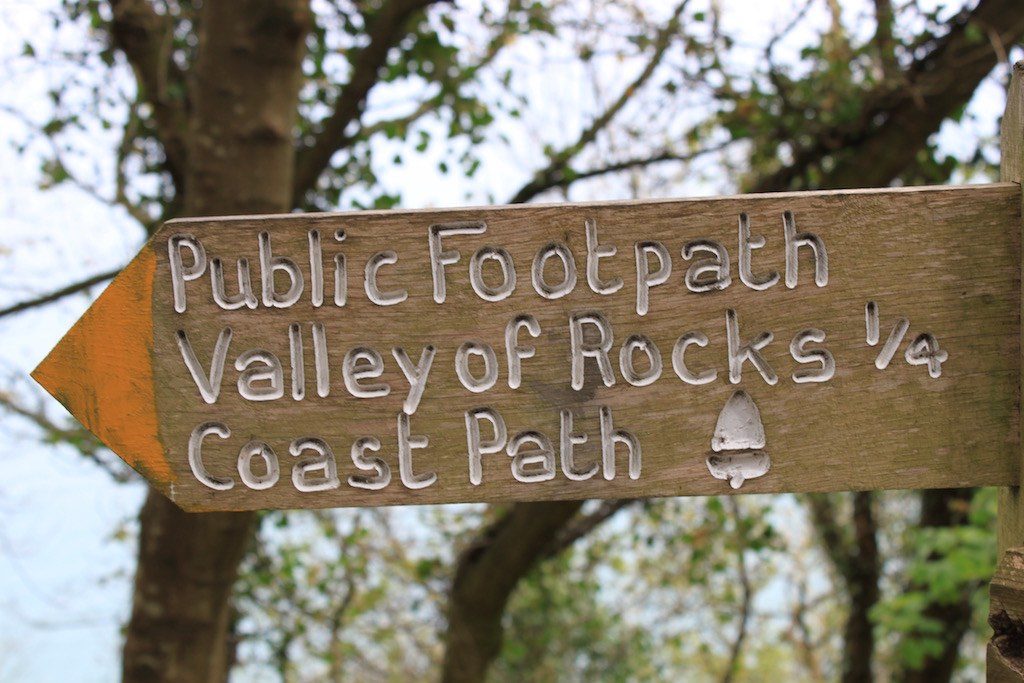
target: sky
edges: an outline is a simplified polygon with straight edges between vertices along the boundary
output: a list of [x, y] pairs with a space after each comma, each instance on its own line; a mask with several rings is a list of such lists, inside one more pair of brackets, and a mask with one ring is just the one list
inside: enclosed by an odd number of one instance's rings
[[[64, 681], [73, 661], [76, 681], [115, 680], [119, 671], [120, 630], [129, 610], [134, 548], [129, 540], [135, 535], [135, 517], [146, 492], [143, 483], [115, 484], [104, 471], [69, 447], [40, 444], [38, 431], [24, 420], [0, 414], [0, 579], [0, 680]], [[17, 118], [3, 110], [13, 108], [34, 117], [44, 110], [47, 85], [68, 74], [29, 68], [15, 57], [26, 35], [43, 42], [58, 39], [39, 10], [53, 1], [7, 0], [0, 6], [0, 140], [0, 307], [126, 263], [140, 246], [141, 232], [128, 217], [73, 188], [39, 191], [37, 160], [16, 152], [11, 145], [24, 131]], [[422, 183], [423, 175], [433, 176], [438, 149], [389, 172], [385, 182], [403, 189], [405, 207], [450, 206], [504, 198], [528, 177], [529, 167], [538, 160], [527, 146], [492, 146], [484, 151], [483, 171], [469, 184], [453, 179], [438, 183]], [[101, 287], [84, 296], [69, 297], [51, 306], [0, 320], [0, 386], [42, 402], [56, 419], [64, 410], [32, 385], [26, 375], [84, 311]], [[991, 80], [982, 87], [971, 106], [978, 119], [945, 127], [939, 137], [941, 146], [953, 154], [968, 155], [979, 136], [992, 136], [1004, 101], [1000, 86]], [[758, 3], [725, 0], [727, 30], [756, 45], [764, 37], [764, 26], [778, 26], [791, 12], [792, 2]], [[551, 74], [539, 69], [530, 54], [522, 55], [522, 74], [540, 92], [551, 91]], [[588, 199], [622, 195], [625, 190], [618, 184], [591, 184], [572, 199]], [[674, 186], [674, 194], [711, 194], [716, 186], [697, 179]], [[555, 96], [538, 99], [537, 106], [560, 110], [567, 104]], [[97, 158], [83, 162], [101, 164], [104, 145], [111, 139], [98, 136]], [[571, 76], [562, 73], [566, 101], [574, 99]]]

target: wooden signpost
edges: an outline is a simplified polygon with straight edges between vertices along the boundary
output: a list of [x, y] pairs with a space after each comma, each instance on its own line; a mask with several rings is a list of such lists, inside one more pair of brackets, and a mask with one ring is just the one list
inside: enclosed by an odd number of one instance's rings
[[794, 193], [693, 200], [177, 220], [166, 223], [32, 375], [105, 443], [183, 509], [196, 511], [663, 496], [744, 492], [796, 492], [1003, 485], [999, 533], [1004, 559], [993, 582], [989, 680], [1022, 680], [1024, 666], [1024, 506], [1020, 500], [1021, 264], [1021, 181], [1024, 174], [1024, 66], [1015, 68], [1002, 132], [1002, 183], [976, 186]]
[[167, 223], [37, 370], [35, 378], [137, 470], [187, 511], [675, 495], [1015, 484], [1018, 476], [1018, 390], [1020, 186], [1009, 183], [983, 186], [803, 193], [674, 201], [179, 220]]

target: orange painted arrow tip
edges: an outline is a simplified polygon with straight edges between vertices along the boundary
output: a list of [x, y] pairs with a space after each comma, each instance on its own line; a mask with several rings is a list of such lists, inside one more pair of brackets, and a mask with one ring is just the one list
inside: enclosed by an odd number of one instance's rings
[[31, 374], [32, 378], [61, 403], [90, 431], [134, 469], [159, 488], [165, 488], [176, 479], [159, 439], [153, 376], [153, 337], [152, 298], [156, 259], [154, 251], [147, 246], [115, 279]]

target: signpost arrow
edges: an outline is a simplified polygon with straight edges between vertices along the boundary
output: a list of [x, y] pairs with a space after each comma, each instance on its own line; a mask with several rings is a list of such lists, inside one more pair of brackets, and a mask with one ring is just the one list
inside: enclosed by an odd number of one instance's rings
[[1005, 183], [981, 186], [776, 194], [693, 200], [175, 220], [165, 224], [35, 371], [33, 377], [141, 475], [188, 511], [659, 496], [726, 493], [1006, 485], [1017, 484], [1019, 370], [1020, 185]]

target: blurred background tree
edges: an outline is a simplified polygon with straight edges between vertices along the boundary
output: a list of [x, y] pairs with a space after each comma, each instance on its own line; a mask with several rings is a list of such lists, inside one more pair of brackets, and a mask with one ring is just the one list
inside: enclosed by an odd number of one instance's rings
[[[21, 125], [13, 144], [39, 163], [42, 188], [74, 187], [138, 223], [137, 245], [163, 221], [176, 216], [397, 207], [422, 187], [456, 186], [467, 201], [508, 202], [943, 183], [995, 179], [999, 153], [991, 137], [975, 136], [970, 154], [955, 156], [941, 150], [936, 133], [963, 120], [974, 95], [987, 83], [1002, 82], [1024, 30], [1020, 0], [966, 2], [806, 0], [779, 7], [773, 24], [745, 30], [727, 19], [727, 0], [494, 0], [63, 0], [46, 9], [56, 41], [25, 36], [18, 63], [49, 75], [48, 99], [30, 110], [6, 105], [3, 114]], [[122, 673], [125, 681], [320, 680], [743, 680], [942, 681], [977, 677], [983, 651], [985, 586], [995, 561], [992, 491], [949, 490], [831, 495], [519, 504], [509, 506], [188, 515], [153, 492], [139, 514], [133, 605], [125, 630]], [[70, 444], [121, 482], [135, 478], [65, 415], [15, 383], [0, 394], [0, 406], [32, 424], [48, 442]], [[0, 313], [7, 320], [92, 288], [116, 275], [116, 268], [8, 303]], [[393, 182], [405, 167], [419, 178], [416, 189]], [[101, 164], [90, 150], [97, 139], [112, 141]]]

